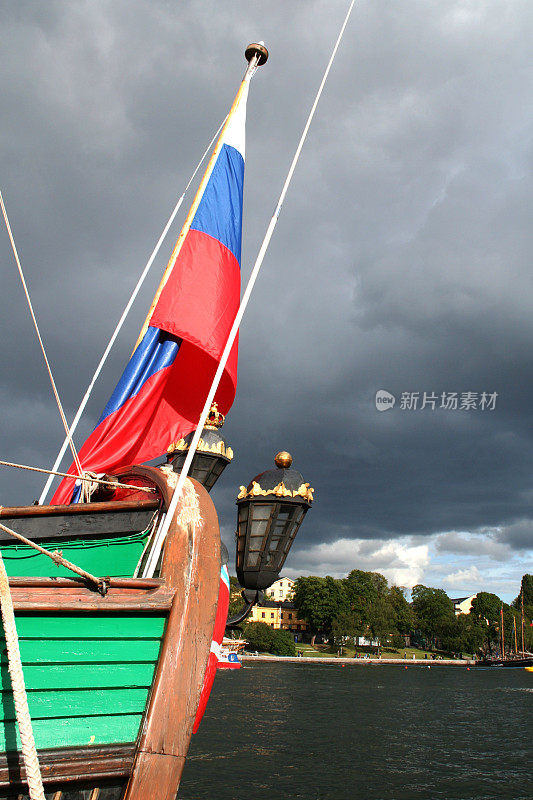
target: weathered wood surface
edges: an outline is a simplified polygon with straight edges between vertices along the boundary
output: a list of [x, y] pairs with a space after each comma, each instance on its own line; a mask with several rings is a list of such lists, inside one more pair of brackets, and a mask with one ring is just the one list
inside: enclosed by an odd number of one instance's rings
[[[157, 500], [150, 499], [141, 506], [135, 503], [93, 503], [85, 505], [53, 507], [33, 506], [17, 509], [4, 507], [0, 512], [0, 521], [8, 527], [32, 540], [39, 541], [46, 539], [64, 539], [77, 537], [86, 538], [94, 536], [108, 536], [116, 534], [140, 532], [146, 529], [159, 505]], [[7, 533], [0, 530], [0, 543], [12, 543], [16, 540]], [[40, 512], [44, 508], [61, 509], [61, 513], [54, 512], [47, 514]], [[83, 513], [74, 514], [70, 509], [83, 508]], [[113, 506], [113, 508], [103, 509], [99, 506]], [[34, 513], [36, 509], [41, 513]]]
[[159, 498], [150, 496], [134, 501], [110, 501], [84, 504], [64, 505], [37, 505], [10, 507], [4, 506], [0, 508], [0, 518], [9, 517], [23, 518], [28, 517], [44, 517], [65, 515], [80, 516], [113, 512], [123, 513], [128, 511], [147, 510], [156, 510], [159, 504]]
[[120, 579], [112, 579], [108, 590], [105, 596], [100, 595], [94, 588], [86, 584], [59, 578], [35, 578], [35, 583], [31, 583], [29, 578], [14, 577], [9, 580], [15, 612], [62, 612], [66, 613], [87, 612], [95, 612], [152, 613], [170, 611], [175, 591], [162, 580], [157, 580], [157, 585], [144, 585], [142, 580], [135, 586], [135, 579], [130, 579], [125, 586], [120, 586]]
[[175, 800], [189, 744], [210, 649], [216, 613], [220, 576], [220, 539], [217, 515], [210, 497], [202, 486], [194, 482], [200, 501], [200, 508], [203, 524], [194, 534], [191, 528], [179, 530], [173, 523], [164, 551], [161, 575], [175, 590], [175, 596], [139, 742], [133, 769], [125, 794], [125, 800], [145, 800], [148, 796], [161, 800]]
[[[89, 779], [97, 781], [110, 780], [128, 776], [131, 771], [135, 752], [135, 744], [96, 747], [68, 748], [41, 750], [39, 756], [42, 774], [45, 782], [51, 781], [65, 783]], [[14, 787], [25, 782], [25, 770], [21, 753], [0, 754], [0, 785]]]

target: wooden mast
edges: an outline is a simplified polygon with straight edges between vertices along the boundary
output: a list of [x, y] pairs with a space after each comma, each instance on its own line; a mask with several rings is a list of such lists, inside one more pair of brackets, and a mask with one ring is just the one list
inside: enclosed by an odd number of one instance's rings
[[522, 653], [522, 657], [525, 657], [524, 636], [524, 617], [523, 594], [523, 589], [522, 587], [521, 596], [521, 635]]

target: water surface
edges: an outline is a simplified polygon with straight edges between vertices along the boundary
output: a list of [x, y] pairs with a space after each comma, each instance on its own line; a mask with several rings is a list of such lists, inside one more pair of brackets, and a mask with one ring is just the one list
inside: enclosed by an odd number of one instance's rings
[[515, 669], [477, 671], [463, 667], [426, 667], [317, 665], [249, 662], [240, 671], [219, 671], [199, 734], [194, 735], [179, 794], [179, 800], [297, 800], [492, 800], [533, 800], [531, 760], [533, 673]]

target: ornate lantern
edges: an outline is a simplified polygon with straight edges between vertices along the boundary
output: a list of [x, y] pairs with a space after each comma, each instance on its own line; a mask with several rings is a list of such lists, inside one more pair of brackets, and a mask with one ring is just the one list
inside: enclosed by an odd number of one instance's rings
[[268, 470], [255, 477], [247, 487], [241, 486], [237, 499], [238, 515], [236, 568], [238, 580], [245, 590], [263, 590], [269, 587], [278, 577], [298, 530], [313, 499], [313, 490], [298, 471], [291, 468], [292, 456], [283, 450], [275, 456], [276, 469]]
[[[226, 443], [218, 429], [224, 424], [225, 416], [218, 411], [217, 404], [213, 403], [191, 464], [189, 476], [200, 482], [209, 492], [233, 457], [233, 451]], [[179, 473], [182, 468], [194, 434], [192, 431], [187, 436], [172, 444], [167, 451], [167, 463], [171, 463], [173, 470]]]

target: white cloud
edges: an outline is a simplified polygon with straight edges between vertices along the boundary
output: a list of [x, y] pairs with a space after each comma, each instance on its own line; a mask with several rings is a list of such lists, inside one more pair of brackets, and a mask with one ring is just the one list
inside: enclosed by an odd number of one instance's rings
[[466, 588], [470, 591], [469, 587], [474, 584], [479, 584], [482, 580], [482, 576], [478, 568], [474, 565], [469, 568], [459, 570], [453, 573], [448, 574], [445, 578], [445, 582], [453, 586], [461, 589]]
[[334, 577], [343, 577], [353, 568], [382, 572], [389, 582], [402, 586], [411, 587], [422, 580], [425, 568], [429, 565], [429, 549], [427, 544], [413, 545], [408, 537], [392, 540], [339, 539], [335, 541], [319, 544], [298, 552], [297, 559], [301, 569], [287, 568], [283, 573], [291, 577], [303, 574], [328, 574]]

